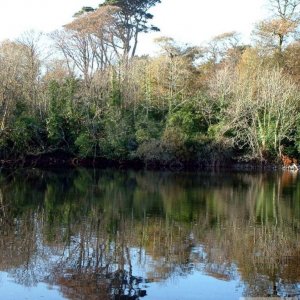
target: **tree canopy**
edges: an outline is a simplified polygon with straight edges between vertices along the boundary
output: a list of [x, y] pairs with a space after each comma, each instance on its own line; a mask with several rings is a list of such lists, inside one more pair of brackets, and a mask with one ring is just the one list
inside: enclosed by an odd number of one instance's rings
[[[112, 22], [114, 25], [114, 30], [109, 32], [110, 34], [116, 36], [119, 41], [118, 46], [112, 35], [110, 38], [112, 42], [114, 49], [122, 48], [123, 52], [123, 58], [133, 56], [135, 55], [138, 43], [138, 37], [141, 32], [146, 33], [152, 31], [159, 31], [159, 28], [149, 23], [149, 21], [153, 19], [153, 15], [149, 11], [152, 7], [161, 2], [160, 0], [135, 0], [131, 1], [127, 0], [106, 0], [104, 3], [100, 4], [98, 8], [84, 7], [73, 16], [76, 18], [81, 17], [84, 19], [93, 19], [90, 23], [97, 27], [94, 31], [101, 30], [104, 22], [101, 20], [104, 14], [110, 13]], [[110, 8], [117, 8], [115, 9], [108, 9]]]
[[130, 0], [107, 0], [97, 8], [83, 7], [70, 23], [50, 35], [53, 46], [51, 56], [41, 55], [40, 36], [28, 35], [16, 41], [7, 41], [0, 43], [0, 154], [1, 159], [58, 151], [65, 151], [69, 156], [84, 160], [98, 158], [112, 159], [116, 161], [137, 160], [148, 165], [158, 164], [175, 168], [183, 165], [214, 166], [240, 161], [277, 162], [282, 152], [300, 159], [300, 48], [298, 36], [299, 30], [299, 0], [270, 0], [273, 15], [255, 25], [252, 43], [244, 44], [238, 32], [225, 32], [198, 46], [178, 42], [171, 37], [159, 37], [156, 41], [161, 50], [156, 56], [137, 56], [136, 51], [139, 35], [153, 30], [151, 9], [161, 1]]

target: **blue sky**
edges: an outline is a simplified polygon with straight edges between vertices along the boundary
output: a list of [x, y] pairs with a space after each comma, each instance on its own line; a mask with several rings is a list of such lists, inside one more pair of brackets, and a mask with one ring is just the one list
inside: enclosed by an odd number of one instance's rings
[[[250, 33], [253, 27], [254, 23], [266, 16], [266, 0], [215, 0], [211, 1], [203, 0], [162, 0], [162, 3], [158, 5], [151, 11], [155, 16], [153, 23], [161, 28], [161, 32], [141, 37], [139, 53], [152, 53], [156, 50], [153, 44], [153, 38], [163, 35], [172, 37], [177, 41], [198, 45], [218, 34], [230, 31], [237, 31], [242, 33], [246, 42], [249, 41]], [[101, 2], [99, 0], [0, 0], [0, 40], [7, 39], [13, 39], [19, 36], [23, 32], [32, 29], [45, 32], [50, 32], [56, 29], [72, 20], [72, 15], [83, 6], [91, 6], [95, 7]]]

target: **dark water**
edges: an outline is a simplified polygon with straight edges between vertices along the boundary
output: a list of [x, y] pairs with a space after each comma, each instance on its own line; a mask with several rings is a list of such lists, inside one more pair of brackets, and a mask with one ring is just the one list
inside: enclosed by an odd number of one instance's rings
[[236, 174], [223, 173], [183, 174], [78, 169], [70, 171], [52, 172], [33, 170], [0, 174], [0, 299], [144, 299], [148, 300], [237, 299], [241, 297], [262, 297], [275, 296], [300, 298], [300, 177], [296, 173]]

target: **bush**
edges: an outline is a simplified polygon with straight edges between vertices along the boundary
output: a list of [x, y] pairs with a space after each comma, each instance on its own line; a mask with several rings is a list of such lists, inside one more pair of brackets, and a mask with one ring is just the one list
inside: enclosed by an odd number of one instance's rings
[[93, 150], [96, 145], [95, 146], [95, 142], [93, 139], [88, 133], [84, 132], [85, 133], [82, 133], [77, 137], [75, 141], [75, 145], [78, 149], [78, 152], [80, 156], [85, 157], [94, 155], [94, 154]]

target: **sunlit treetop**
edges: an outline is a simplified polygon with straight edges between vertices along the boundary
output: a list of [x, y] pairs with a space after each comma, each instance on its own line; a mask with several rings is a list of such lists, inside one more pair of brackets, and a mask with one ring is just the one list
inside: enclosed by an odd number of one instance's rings
[[93, 12], [95, 11], [95, 9], [91, 7], [85, 6], [83, 7], [82, 8], [82, 9], [74, 14], [73, 17], [78, 17], [86, 13]]
[[158, 27], [148, 24], [149, 20], [153, 19], [153, 15], [147, 11], [158, 3], [161, 3], [161, 0], [106, 0], [104, 3], [99, 5], [99, 7], [108, 5], [115, 6], [119, 7], [124, 18], [123, 22], [126, 27], [134, 28], [140, 32], [159, 31]]
[[[153, 19], [153, 15], [148, 12], [150, 8], [161, 2], [161, 0], [106, 0], [104, 3], [100, 4], [98, 8], [84, 7], [74, 15], [75, 19], [72, 23], [67, 25], [66, 28], [67, 28], [83, 32], [92, 31], [88, 28], [93, 28], [93, 32], [105, 29], [106, 33], [110, 31], [110, 43], [114, 49], [122, 49], [124, 58], [132, 57], [135, 55], [138, 42], [138, 37], [141, 32], [146, 33], [152, 31], [159, 31], [159, 28], [149, 23], [150, 20]], [[105, 18], [106, 22], [103, 22], [103, 15]], [[118, 39], [118, 45], [116, 42]]]

